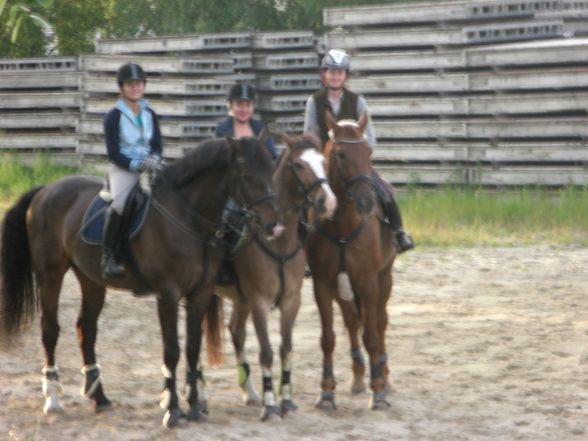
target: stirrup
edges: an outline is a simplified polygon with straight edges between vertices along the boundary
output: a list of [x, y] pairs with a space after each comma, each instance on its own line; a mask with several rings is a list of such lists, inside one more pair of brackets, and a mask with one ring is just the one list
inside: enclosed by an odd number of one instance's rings
[[116, 261], [114, 259], [111, 255], [102, 267], [102, 271], [103, 277], [108, 278], [120, 278], [124, 277], [126, 272], [124, 266]]

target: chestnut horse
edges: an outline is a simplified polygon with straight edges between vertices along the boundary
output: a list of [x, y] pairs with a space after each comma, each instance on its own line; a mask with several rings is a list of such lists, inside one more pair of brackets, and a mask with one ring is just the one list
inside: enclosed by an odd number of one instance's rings
[[386, 406], [387, 383], [388, 370], [386, 356], [385, 332], [388, 320], [386, 306], [392, 287], [392, 267], [396, 254], [395, 238], [392, 229], [383, 225], [381, 208], [376, 203], [372, 183], [373, 170], [370, 158], [372, 150], [362, 135], [368, 118], [363, 114], [358, 122], [347, 120], [336, 122], [327, 112], [327, 123], [334, 136], [327, 144], [324, 152], [328, 162], [328, 178], [338, 201], [338, 207], [332, 220], [323, 220], [309, 236], [306, 243], [307, 255], [313, 278], [315, 298], [318, 306], [322, 325], [321, 345], [323, 352], [323, 370], [320, 395], [317, 406], [329, 404], [335, 409], [335, 385], [333, 355], [335, 344], [335, 335], [333, 331], [333, 300], [339, 304], [350, 337], [353, 374], [352, 391], [357, 393], [365, 389], [363, 377], [365, 369], [358, 336], [360, 325], [363, 330], [363, 343], [369, 355], [371, 396], [369, 406], [373, 408]]
[[[1, 276], [1, 314], [5, 339], [9, 341], [40, 302], [42, 313], [42, 340], [45, 351], [43, 390], [46, 398], [45, 413], [62, 410], [58, 395], [60, 388], [55, 353], [59, 333], [58, 316], [58, 302], [64, 274], [71, 267], [81, 286], [82, 301], [77, 327], [84, 366], [85, 379], [82, 392], [94, 401], [97, 411], [111, 405], [104, 393], [94, 348], [97, 335], [97, 321], [104, 304], [106, 287], [134, 290], [148, 285], [148, 290], [157, 294], [158, 312], [163, 341], [163, 371], [165, 380], [161, 404], [166, 411], [163, 422], [166, 427], [174, 426], [180, 418], [198, 419], [202, 412], [198, 399], [197, 366], [201, 344], [202, 323], [213, 291], [214, 280], [222, 253], [219, 244], [221, 214], [229, 195], [247, 209], [252, 229], [263, 229], [264, 234], [271, 235], [279, 220], [274, 193], [270, 190], [273, 164], [266, 150], [255, 138], [238, 140], [214, 140], [206, 141], [162, 171], [155, 179], [150, 200], [151, 206], [143, 227], [130, 244], [138, 273], [129, 272], [123, 279], [103, 280], [100, 267], [101, 247], [82, 242], [79, 233], [85, 211], [102, 186], [102, 179], [83, 176], [68, 177], [25, 193], [7, 213], [3, 224]], [[180, 357], [177, 328], [179, 299], [185, 299], [187, 333], [186, 354], [188, 368], [186, 387], [190, 410], [186, 415], [181, 410], [176, 389], [176, 367]]]
[[[262, 405], [261, 420], [286, 413], [297, 408], [292, 399], [291, 386], [292, 330], [301, 302], [301, 290], [306, 260], [298, 229], [300, 222], [306, 219], [307, 209], [311, 218], [326, 219], [332, 215], [336, 207], [336, 199], [327, 181], [324, 165], [325, 159], [321, 153], [318, 139], [310, 135], [291, 137], [281, 135], [287, 146], [280, 159], [273, 175], [273, 185], [276, 192], [284, 231], [280, 237], [270, 241], [258, 234], [234, 257], [234, 264], [238, 279], [238, 286], [216, 286], [216, 293], [233, 301], [233, 307], [229, 325], [238, 363], [238, 380], [243, 392], [243, 399], [246, 404], [258, 404], [260, 400], [252, 385], [249, 365], [245, 356], [244, 347], [246, 336], [245, 323], [251, 312], [260, 347], [259, 361], [262, 368]], [[280, 356], [282, 369], [280, 387], [281, 403], [277, 406], [273, 386], [272, 372], [273, 354], [268, 331], [268, 316], [272, 307], [280, 308], [281, 343]]]

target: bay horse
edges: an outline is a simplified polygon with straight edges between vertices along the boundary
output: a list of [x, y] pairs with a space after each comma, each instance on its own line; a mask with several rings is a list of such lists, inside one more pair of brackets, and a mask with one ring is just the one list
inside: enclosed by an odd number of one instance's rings
[[[336, 199], [326, 179], [325, 158], [320, 152], [319, 140], [311, 135], [292, 137], [280, 134], [287, 147], [280, 158], [273, 175], [273, 187], [276, 192], [284, 232], [279, 237], [270, 241], [257, 233], [234, 257], [234, 265], [238, 280], [237, 286], [217, 286], [214, 291], [220, 296], [230, 299], [233, 304], [229, 327], [234, 345], [238, 367], [238, 381], [243, 393], [243, 401], [247, 404], [262, 404], [261, 419], [265, 420], [276, 416], [284, 416], [287, 412], [297, 409], [291, 396], [292, 338], [293, 327], [301, 302], [301, 291], [306, 260], [299, 232], [299, 223], [304, 222], [312, 224], [314, 218], [325, 219], [331, 217], [336, 207]], [[245, 323], [251, 313], [260, 347], [259, 362], [262, 369], [262, 402], [254, 389], [250, 376], [250, 368], [245, 355], [244, 346], [246, 338]], [[268, 315], [273, 307], [279, 308], [281, 340], [280, 355], [282, 369], [279, 391], [281, 398], [280, 405], [276, 404], [272, 374], [273, 353], [268, 331]]]
[[363, 132], [367, 122], [367, 115], [363, 114], [358, 121], [346, 120], [335, 122], [331, 114], [327, 112], [327, 124], [334, 136], [327, 142], [324, 152], [328, 162], [328, 179], [339, 203], [333, 219], [323, 221], [310, 233], [306, 243], [306, 249], [314, 285], [314, 293], [320, 315], [322, 329], [321, 344], [323, 355], [323, 370], [320, 395], [316, 407], [331, 406], [335, 408], [335, 382], [333, 355], [335, 344], [335, 335], [333, 331], [333, 300], [339, 304], [350, 339], [353, 371], [352, 392], [359, 393], [365, 389], [364, 382], [365, 365], [361, 351], [358, 333], [360, 326], [363, 330], [363, 343], [369, 355], [371, 395], [369, 405], [372, 409], [387, 406], [388, 373], [385, 338], [385, 333], [388, 321], [386, 306], [391, 294], [392, 284], [392, 267], [396, 254], [395, 238], [392, 229], [383, 225], [381, 208], [376, 204], [372, 181], [371, 148], [364, 139]]
[[[123, 279], [107, 280], [102, 279], [100, 265], [101, 247], [83, 242], [79, 233], [85, 211], [102, 186], [102, 179], [85, 176], [71, 176], [25, 193], [6, 214], [3, 225], [1, 252], [1, 312], [3, 337], [10, 343], [22, 324], [31, 317], [39, 302], [42, 314], [42, 340], [45, 351], [43, 390], [46, 400], [43, 412], [48, 413], [62, 410], [58, 395], [60, 388], [55, 352], [59, 333], [58, 302], [64, 274], [71, 268], [80, 283], [82, 299], [77, 327], [85, 377], [82, 392], [93, 401], [97, 411], [109, 407], [111, 403], [104, 393], [94, 348], [97, 334], [97, 320], [105, 302], [106, 287], [133, 290], [147, 284], [149, 291], [157, 294], [158, 313], [162, 334], [164, 387], [160, 404], [166, 411], [163, 421], [165, 427], [174, 427], [182, 417], [195, 421], [203, 413], [198, 400], [197, 365], [201, 344], [201, 327], [213, 290], [214, 280], [222, 253], [219, 238], [222, 211], [229, 196], [245, 207], [251, 228], [271, 236], [279, 221], [274, 193], [271, 189], [273, 162], [266, 150], [255, 138], [237, 140], [226, 139], [206, 141], [166, 168], [155, 178], [150, 199], [151, 206], [142, 229], [130, 244], [140, 276], [128, 272]], [[176, 368], [180, 355], [177, 329], [179, 300], [184, 299], [186, 311], [187, 400], [190, 408], [186, 415], [181, 409], [176, 388]], [[219, 335], [211, 332], [209, 346], [218, 343]]]

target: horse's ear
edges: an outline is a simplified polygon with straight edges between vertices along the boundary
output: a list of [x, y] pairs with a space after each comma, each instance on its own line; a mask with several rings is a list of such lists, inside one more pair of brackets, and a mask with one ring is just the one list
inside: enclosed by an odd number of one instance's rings
[[261, 130], [257, 136], [257, 138], [260, 142], [261, 144], [265, 145], [267, 141], [267, 140], [271, 133], [267, 126], [268, 125], [264, 125]]
[[277, 140], [285, 145], [287, 149], [291, 149], [291, 147], [294, 141], [293, 141], [292, 137], [287, 134], [287, 133], [280, 131], [270, 131], [271, 135]]
[[368, 116], [367, 111], [364, 111], [360, 116], [358, 123], [359, 128], [363, 134], [367, 125], [368, 120]]

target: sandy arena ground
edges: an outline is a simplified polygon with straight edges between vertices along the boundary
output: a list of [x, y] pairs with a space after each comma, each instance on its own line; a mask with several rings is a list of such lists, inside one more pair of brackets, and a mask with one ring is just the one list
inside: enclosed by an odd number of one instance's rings
[[[81, 358], [77, 345], [75, 327], [79, 298], [77, 281], [69, 274], [63, 290], [60, 314], [61, 333], [57, 356], [64, 392], [61, 397], [66, 413], [47, 417], [42, 415], [43, 399], [40, 380], [43, 361], [38, 315], [17, 346], [0, 352], [0, 440], [107, 440], [111, 441], [148, 440], [319, 440], [323, 441], [384, 440], [588, 440], [588, 249], [576, 248], [525, 247], [521, 248], [474, 248], [447, 250], [420, 249], [400, 258], [395, 267], [395, 288], [388, 308], [390, 319], [387, 341], [392, 384], [391, 409], [373, 412], [367, 409], [368, 393], [356, 396], [349, 393], [350, 371], [349, 344], [339, 316], [337, 320], [337, 411], [319, 411], [314, 408], [321, 376], [320, 329], [310, 281], [305, 281], [302, 306], [295, 329], [294, 398], [300, 410], [280, 421], [259, 422], [259, 408], [243, 407], [236, 381], [236, 371], [228, 331], [225, 335], [226, 365], [207, 369], [210, 416], [206, 422], [186, 424], [172, 431], [161, 427], [163, 412], [158, 405], [161, 384], [161, 343], [154, 298], [137, 299], [127, 292], [110, 292], [101, 320], [97, 349], [106, 393], [114, 403], [112, 411], [95, 415], [89, 402], [79, 395]], [[260, 384], [256, 340], [250, 326], [247, 347], [256, 385]], [[271, 316], [276, 354], [279, 342], [277, 312]], [[183, 381], [183, 358], [178, 371]]]

